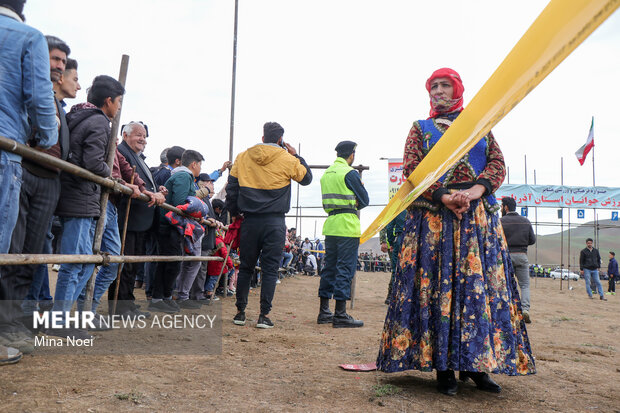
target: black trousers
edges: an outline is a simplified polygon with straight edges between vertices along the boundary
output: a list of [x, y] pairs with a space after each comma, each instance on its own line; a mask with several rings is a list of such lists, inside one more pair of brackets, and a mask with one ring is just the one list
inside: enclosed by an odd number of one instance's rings
[[[179, 274], [181, 269], [181, 261], [173, 262], [158, 262], [153, 282], [153, 299], [171, 298], [175, 281]], [[160, 224], [157, 238], [158, 242], [159, 256], [179, 256], [183, 255], [183, 238], [176, 228], [169, 225]]]
[[610, 277], [608, 281], [608, 292], [615, 292], [615, 283], [616, 277], [614, 276], [615, 277]]
[[[51, 219], [60, 195], [60, 183], [59, 178], [42, 178], [30, 173], [27, 169], [23, 168], [22, 181], [19, 204], [19, 213], [13, 233], [9, 252], [16, 254], [38, 254], [42, 253]], [[34, 273], [38, 265], [4, 266], [0, 280], [0, 298], [3, 302], [0, 311], [0, 325], [12, 324], [22, 317], [21, 302], [26, 296], [32, 282]]]
[[[119, 314], [135, 308], [134, 302], [135, 298], [133, 293], [138, 267], [145, 263], [124, 263], [122, 269], [119, 282], [118, 304], [116, 309]], [[146, 232], [127, 231], [125, 241], [124, 255], [145, 255], [146, 239]], [[108, 302], [113, 301], [116, 287], [113, 281], [108, 290]]]
[[260, 256], [261, 276], [261, 289], [260, 310], [261, 314], [266, 315], [271, 311], [273, 299], [278, 278], [278, 272], [285, 241], [286, 228], [284, 216], [257, 216], [246, 216], [240, 230], [240, 263], [236, 294], [236, 306], [239, 311], [244, 311], [247, 305], [251, 279], [258, 259]]

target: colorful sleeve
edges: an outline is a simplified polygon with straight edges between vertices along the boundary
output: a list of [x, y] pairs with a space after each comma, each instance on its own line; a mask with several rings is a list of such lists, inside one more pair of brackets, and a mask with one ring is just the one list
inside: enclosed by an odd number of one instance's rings
[[[487, 189], [487, 195], [496, 191], [500, 187], [504, 180], [506, 171], [505, 170], [505, 165], [503, 155], [492, 133], [490, 131], [487, 137], [488, 141], [487, 160], [487, 164], [485, 168], [478, 177], [477, 183], [484, 185]], [[484, 182], [485, 179], [488, 182]]]
[[[415, 121], [407, 137], [403, 157], [403, 174], [405, 179], [409, 177], [409, 176], [422, 160], [424, 158], [424, 154], [422, 150], [423, 146], [423, 138], [421, 129], [419, 123]], [[441, 182], [435, 182], [421, 195], [428, 200], [433, 200], [433, 195], [435, 191], [439, 190], [438, 194], [443, 190]]]

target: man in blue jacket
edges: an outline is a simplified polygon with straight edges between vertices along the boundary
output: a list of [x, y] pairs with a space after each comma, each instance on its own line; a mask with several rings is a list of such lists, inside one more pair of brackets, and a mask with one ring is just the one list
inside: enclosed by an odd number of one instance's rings
[[[57, 143], [59, 121], [57, 117], [50, 74], [50, 60], [46, 39], [39, 31], [23, 23], [24, 0], [0, 0], [0, 48], [1, 52], [0, 69], [0, 136], [44, 150]], [[0, 253], [8, 253], [14, 228], [18, 217], [22, 175], [21, 156], [0, 150]], [[15, 363], [22, 357], [22, 352], [12, 347], [0, 346], [0, 365]], [[0, 288], [0, 298], [10, 300], [12, 291]], [[3, 306], [0, 311], [7, 318], [11, 319], [11, 310]], [[15, 342], [13, 337], [3, 337], [2, 342]], [[31, 348], [30, 343], [22, 342], [25, 346]], [[6, 307], [11, 306], [8, 300]]]
[[[3, 55], [0, 64], [0, 135], [18, 142], [45, 149], [55, 144], [58, 139], [58, 124], [50, 74], [50, 59], [46, 39], [39, 31], [23, 23], [23, 13], [24, 1], [14, 0], [1, 0], [0, 5], [0, 49]], [[0, 254], [8, 252], [19, 209], [18, 207], [22, 175], [21, 156], [8, 152], [0, 151], [0, 237]], [[29, 117], [31, 121], [31, 127], [28, 122]]]
[[609, 253], [608, 276], [609, 277], [608, 282], [608, 294], [615, 295], [615, 284], [620, 274], [619, 273], [618, 264], [615, 258], [615, 252], [610, 251]]

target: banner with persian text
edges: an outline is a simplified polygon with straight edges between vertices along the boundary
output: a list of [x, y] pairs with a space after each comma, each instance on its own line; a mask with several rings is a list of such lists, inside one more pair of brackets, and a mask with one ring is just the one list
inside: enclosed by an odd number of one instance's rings
[[502, 186], [494, 193], [498, 200], [506, 196], [516, 199], [517, 206], [567, 208], [614, 209], [620, 208], [620, 188], [600, 187], [583, 187], [552, 185], [507, 184]]
[[389, 200], [394, 196], [401, 186], [405, 179], [402, 172], [403, 170], [403, 158], [388, 158], [388, 178]]

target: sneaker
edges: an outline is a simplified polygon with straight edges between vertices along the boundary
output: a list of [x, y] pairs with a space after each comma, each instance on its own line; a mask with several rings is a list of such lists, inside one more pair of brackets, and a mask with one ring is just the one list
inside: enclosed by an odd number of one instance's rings
[[20, 350], [12, 347], [8, 347], [0, 345], [0, 365], [6, 365], [16, 363], [20, 360], [23, 356]]
[[528, 324], [531, 323], [531, 319], [528, 311], [523, 311], [523, 314], [522, 312], [524, 322]]
[[276, 280], [276, 284], [281, 284], [281, 282], [278, 278], [278, 280]]
[[16, 349], [23, 354], [29, 354], [34, 352], [34, 339], [31, 334], [20, 331], [13, 331], [9, 332], [4, 332], [0, 333], [0, 346], [8, 347]]
[[169, 299], [164, 299], [163, 301], [168, 307], [176, 312], [180, 312], [180, 308], [176, 301], [176, 299], [172, 299], [168, 300]]
[[60, 270], [60, 264], [53, 264], [52, 267], [52, 271], [57, 272]]
[[218, 296], [214, 295], [210, 294], [212, 295], [207, 295], [205, 298], [205, 299], [208, 303], [209, 300], [213, 302], [214, 301], [218, 301], [221, 299]]
[[160, 301], [151, 301], [148, 307], [149, 310], [157, 312], [162, 312], [171, 314], [179, 312], [177, 311], [179, 310], [175, 310], [166, 304], [167, 303], [162, 300], [158, 300]]
[[261, 314], [258, 319], [258, 321], [256, 325], [257, 328], [269, 329], [274, 327], [273, 323], [268, 317]]
[[181, 308], [184, 309], [200, 309], [202, 305], [199, 301], [195, 300], [192, 300], [187, 299], [183, 300], [177, 300], [176, 304]]
[[607, 298], [603, 297], [605, 296], [600, 296], [600, 300], [605, 301], [607, 301]]
[[246, 322], [245, 312], [243, 311], [239, 311], [235, 316], [233, 319], [233, 323], [236, 325], [244, 326]]

